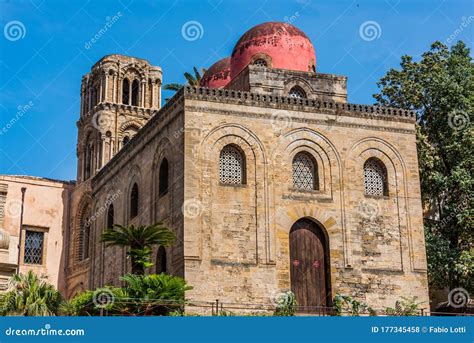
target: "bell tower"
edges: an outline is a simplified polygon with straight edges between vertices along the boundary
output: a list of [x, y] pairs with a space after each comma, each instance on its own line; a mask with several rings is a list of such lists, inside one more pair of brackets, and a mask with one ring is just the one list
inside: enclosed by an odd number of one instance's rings
[[81, 103], [80, 118], [77, 123], [78, 131], [77, 156], [78, 160], [77, 179], [78, 183], [88, 180], [110, 160], [138, 131], [161, 105], [161, 95], [162, 73], [161, 68], [151, 65], [147, 60], [120, 55], [107, 55], [100, 60], [92, 67], [90, 72], [83, 76], [81, 88]]

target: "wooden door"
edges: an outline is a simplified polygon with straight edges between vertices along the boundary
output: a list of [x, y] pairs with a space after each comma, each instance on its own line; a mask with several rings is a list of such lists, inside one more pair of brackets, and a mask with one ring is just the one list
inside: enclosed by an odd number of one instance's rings
[[326, 244], [326, 240], [323, 232], [317, 224], [310, 220], [302, 219], [295, 223], [290, 232], [290, 256], [291, 288], [296, 297], [300, 310], [304, 312], [320, 312], [322, 307], [328, 306], [328, 283]]

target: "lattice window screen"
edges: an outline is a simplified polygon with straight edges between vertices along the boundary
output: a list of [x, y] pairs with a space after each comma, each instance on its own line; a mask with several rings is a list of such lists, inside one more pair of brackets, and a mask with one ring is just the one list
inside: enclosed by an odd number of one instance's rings
[[44, 232], [26, 230], [25, 242], [24, 253], [24, 263], [29, 264], [42, 264], [44, 236]]
[[312, 158], [305, 153], [298, 153], [294, 158], [292, 163], [293, 169], [293, 188], [301, 190], [312, 190], [317, 189], [317, 183], [316, 179], [317, 177], [317, 173], [316, 166]]
[[289, 93], [289, 97], [298, 98], [306, 98], [306, 94], [304, 91], [304, 90], [297, 86], [296, 86], [292, 88]]
[[258, 59], [254, 61], [253, 64], [254, 65], [263, 67], [267, 67], [267, 62], [263, 59]]
[[387, 176], [386, 168], [384, 166], [381, 161], [379, 161], [374, 158], [370, 158], [364, 165], [364, 178], [365, 194], [370, 195], [379, 196], [388, 195]]
[[220, 157], [219, 165], [220, 175], [220, 182], [226, 184], [244, 184], [244, 159], [242, 153], [236, 147], [230, 146], [225, 146], [221, 152]]

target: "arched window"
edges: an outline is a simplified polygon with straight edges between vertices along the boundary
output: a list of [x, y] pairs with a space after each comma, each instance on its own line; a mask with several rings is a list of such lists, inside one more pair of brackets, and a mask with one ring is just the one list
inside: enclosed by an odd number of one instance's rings
[[267, 61], [263, 60], [265, 59], [259, 58], [255, 60], [252, 64], [257, 66], [266, 67], [268, 66]]
[[157, 252], [156, 267], [156, 274], [164, 273], [168, 272], [167, 271], [166, 264], [167, 266], [166, 253], [165, 248], [162, 246], [160, 246]]
[[87, 142], [85, 146], [84, 159], [83, 164], [84, 162], [84, 180], [85, 180], [89, 179], [92, 174], [93, 168], [94, 150], [94, 146], [91, 142], [90, 143], [89, 138], [85, 141]]
[[222, 150], [220, 154], [219, 168], [220, 172], [220, 182], [224, 184], [245, 184], [245, 157], [243, 152], [237, 147], [233, 145], [226, 145]]
[[319, 188], [317, 164], [313, 157], [309, 154], [305, 152], [300, 152], [294, 157], [292, 162], [293, 176], [293, 188], [300, 190], [318, 190]]
[[126, 77], [124, 80], [123, 78], [122, 89], [122, 103], [127, 105], [129, 104], [130, 90], [130, 86], [129, 81]]
[[166, 158], [164, 158], [161, 163], [159, 170], [159, 196], [163, 196], [164, 195], [168, 192], [169, 184], [169, 166], [168, 162]]
[[78, 226], [76, 245], [76, 260], [80, 262], [81, 261], [86, 260], [89, 256], [89, 246], [91, 221], [90, 220], [90, 209], [91, 208], [87, 207], [82, 214], [79, 221]]
[[123, 139], [123, 146], [125, 146], [130, 140], [129, 136], [125, 136]]
[[306, 93], [302, 88], [298, 86], [294, 86], [289, 92], [289, 97], [298, 98], [307, 98]]
[[389, 196], [388, 186], [387, 175], [387, 170], [385, 166], [382, 161], [374, 157], [370, 157], [364, 164], [364, 186], [366, 195], [379, 196]]
[[114, 205], [112, 204], [110, 204], [107, 213], [107, 224], [106, 228], [112, 228], [114, 224]]
[[138, 214], [139, 208], [139, 191], [137, 183], [134, 183], [130, 194], [130, 219], [131, 219], [135, 218]]
[[136, 106], [138, 106], [139, 90], [139, 84], [138, 80], [134, 80], [132, 83], [132, 90], [131, 105]]

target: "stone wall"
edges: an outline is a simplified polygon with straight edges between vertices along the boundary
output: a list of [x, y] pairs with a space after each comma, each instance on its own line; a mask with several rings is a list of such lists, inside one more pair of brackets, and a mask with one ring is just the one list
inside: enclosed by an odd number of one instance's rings
[[[279, 292], [290, 289], [289, 230], [299, 218], [309, 217], [321, 224], [329, 235], [332, 294], [342, 293], [354, 296], [377, 309], [392, 305], [402, 296], [416, 296], [428, 306], [427, 276], [424, 244], [414, 121], [413, 114], [405, 111], [349, 104], [316, 102], [306, 99], [288, 99], [228, 90], [211, 90], [187, 88], [185, 105], [185, 147], [187, 164], [185, 170], [185, 204], [191, 204], [200, 209], [199, 213], [185, 213], [184, 232], [185, 276], [194, 289], [187, 294], [189, 298], [196, 301], [249, 302], [270, 303]], [[219, 151], [227, 144], [236, 144], [245, 152], [247, 169], [247, 184], [236, 187], [219, 185]], [[300, 151], [309, 151], [318, 162], [320, 190], [305, 192], [292, 190], [291, 163], [293, 156]], [[363, 166], [368, 157], [378, 157], [388, 169], [389, 196], [378, 198], [365, 196]]]

